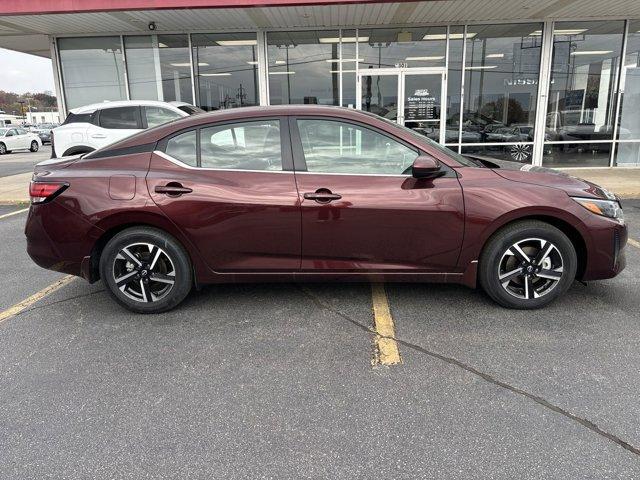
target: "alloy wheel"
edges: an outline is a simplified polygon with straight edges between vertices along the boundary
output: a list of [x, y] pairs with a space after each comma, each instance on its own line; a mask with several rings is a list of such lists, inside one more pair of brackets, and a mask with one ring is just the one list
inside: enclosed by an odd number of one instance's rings
[[37, 142], [33, 141], [31, 144], [31, 151], [33, 152], [37, 152], [39, 148], [39, 146]]
[[530, 160], [532, 148], [531, 145], [520, 144], [516, 144], [511, 146], [509, 150], [510, 155], [513, 160], [520, 162], [526, 162]]
[[498, 266], [498, 279], [504, 290], [514, 297], [522, 299], [532, 299], [539, 298], [549, 293], [557, 286], [563, 275], [563, 258], [558, 248], [552, 243], [547, 240], [539, 238], [529, 238], [519, 241], [510, 246], [503, 255]]
[[2, 155], [6, 153], [6, 146], [4, 144], [0, 143], [0, 155]]
[[176, 271], [172, 260], [166, 251], [155, 245], [147, 243], [135, 243], [123, 247], [115, 257], [113, 265], [113, 277], [117, 288], [126, 296], [134, 301], [146, 303], [158, 301], [167, 296], [175, 284]]

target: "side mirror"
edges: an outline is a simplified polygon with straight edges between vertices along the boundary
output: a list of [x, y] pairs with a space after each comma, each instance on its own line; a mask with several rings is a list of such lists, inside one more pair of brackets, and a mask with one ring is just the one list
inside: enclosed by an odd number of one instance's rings
[[442, 169], [439, 161], [432, 157], [427, 155], [420, 155], [414, 161], [412, 167], [412, 175], [414, 178], [423, 179], [436, 178], [445, 174], [445, 171]]

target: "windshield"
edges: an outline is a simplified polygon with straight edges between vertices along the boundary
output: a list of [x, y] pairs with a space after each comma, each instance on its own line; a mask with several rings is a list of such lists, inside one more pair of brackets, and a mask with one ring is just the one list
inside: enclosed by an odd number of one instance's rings
[[409, 133], [413, 136], [422, 141], [427, 143], [432, 147], [437, 150], [444, 153], [462, 165], [472, 167], [482, 167], [483, 165], [452, 150], [419, 133], [412, 129], [394, 122], [388, 119], [376, 115], [376, 117], [401, 129]]
[[7, 128], [0, 128], [0, 136], [3, 136], [9, 129]]

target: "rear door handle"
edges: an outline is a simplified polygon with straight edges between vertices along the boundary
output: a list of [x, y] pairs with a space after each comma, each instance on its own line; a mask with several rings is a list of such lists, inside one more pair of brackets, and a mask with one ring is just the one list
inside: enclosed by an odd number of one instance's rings
[[304, 198], [309, 200], [313, 200], [319, 203], [329, 203], [334, 200], [338, 200], [342, 198], [342, 195], [332, 193], [329, 189], [319, 189], [314, 192], [308, 192], [303, 194]]
[[189, 188], [185, 187], [178, 183], [173, 183], [173, 182], [163, 186], [156, 186], [154, 190], [157, 193], [165, 194], [169, 196], [179, 196], [183, 194], [191, 193], [193, 190]]

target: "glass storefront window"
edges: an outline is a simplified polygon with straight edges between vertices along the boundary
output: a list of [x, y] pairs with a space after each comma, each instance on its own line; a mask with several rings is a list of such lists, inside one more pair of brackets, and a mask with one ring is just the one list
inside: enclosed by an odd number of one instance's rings
[[360, 65], [360, 69], [376, 68], [413, 67], [444, 67], [446, 50], [446, 27], [423, 27], [421, 28], [367, 29], [359, 29], [358, 33]]
[[448, 72], [447, 82], [446, 121], [446, 129], [445, 142], [450, 148], [457, 149], [459, 141], [462, 75], [463, 44], [464, 26], [450, 26]]
[[61, 38], [57, 40], [62, 73], [62, 78], [67, 109], [70, 109], [107, 100], [121, 100], [126, 99], [126, 88], [124, 80], [124, 66], [121, 47], [120, 37], [105, 37]]
[[550, 88], [546, 121], [547, 129], [546, 136], [548, 141], [583, 141], [612, 139], [615, 107], [616, 90], [624, 27], [624, 22], [609, 21], [605, 22], [556, 22], [553, 38], [553, 55]]
[[151, 36], [125, 36], [123, 40], [125, 49], [127, 76], [129, 87], [130, 98], [134, 100], [158, 100], [158, 90], [156, 65], [154, 60], [153, 43]]
[[357, 100], [356, 83], [358, 62], [356, 57], [357, 47], [355, 30], [342, 30], [341, 46], [342, 84], [342, 106], [352, 108], [356, 107]]
[[[621, 81], [622, 101], [620, 111], [620, 117], [618, 127], [618, 138], [625, 140], [640, 140], [640, 21], [630, 21], [629, 23], [627, 44], [625, 60], [623, 64], [623, 73]], [[620, 160], [620, 153], [618, 157]]]
[[640, 167], [640, 143], [632, 142], [623, 142], [616, 145], [615, 161], [613, 165], [620, 166], [631, 166]]
[[544, 153], [543, 162], [546, 166], [551, 165], [554, 167], [601, 167], [609, 165], [612, 144], [608, 142], [602, 143], [580, 143], [546, 144], [544, 148]]
[[292, 32], [268, 32], [267, 37], [267, 43], [269, 87], [270, 104], [306, 104], [339, 105], [340, 101], [339, 88], [339, 46], [340, 40], [339, 31], [294, 31]]
[[255, 33], [235, 33], [231, 34], [192, 34], [193, 57], [198, 105], [206, 111], [255, 105], [259, 104], [257, 42]]
[[189, 103], [193, 103], [192, 87], [191, 80], [191, 64], [189, 50], [189, 41], [187, 35], [158, 35], [158, 49], [160, 66], [163, 100], [168, 102], [173, 101], [180, 101]]
[[[542, 37], [539, 33], [542, 29], [542, 24], [471, 25], [467, 27], [466, 48], [464, 108], [462, 126], [462, 143], [514, 143], [533, 142], [540, 66]], [[532, 148], [520, 148], [498, 147], [499, 151], [510, 152], [510, 159], [525, 163], [532, 162]]]

